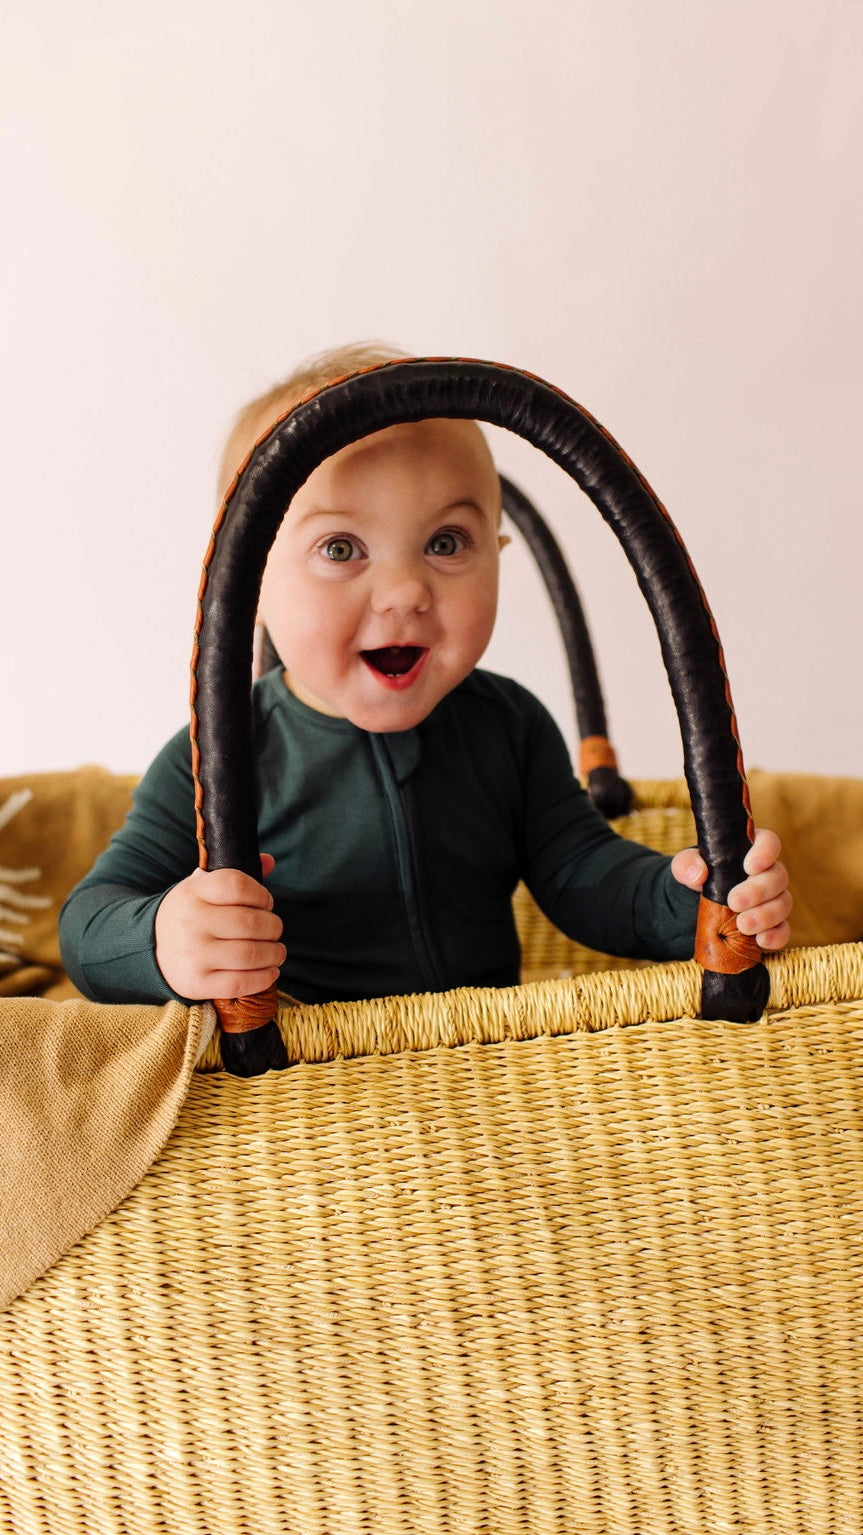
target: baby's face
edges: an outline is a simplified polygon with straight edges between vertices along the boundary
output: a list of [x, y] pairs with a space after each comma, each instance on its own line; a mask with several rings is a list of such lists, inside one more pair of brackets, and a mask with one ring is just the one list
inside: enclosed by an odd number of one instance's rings
[[497, 607], [500, 509], [500, 485], [486, 442], [475, 423], [436, 419], [388, 428], [347, 447], [323, 463], [302, 486], [290, 506], [270, 554], [262, 585], [259, 613], [284, 664], [289, 688], [311, 707], [374, 732], [402, 731], [417, 725], [477, 664], [491, 637]]

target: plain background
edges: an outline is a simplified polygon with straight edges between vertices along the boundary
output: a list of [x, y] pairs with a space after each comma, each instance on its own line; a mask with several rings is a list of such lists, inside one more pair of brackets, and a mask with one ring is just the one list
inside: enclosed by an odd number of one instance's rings
[[[863, 770], [863, 724], [858, 702], [861, 647], [861, 364], [863, 280], [863, 9], [857, 0], [313, 0], [150, 0], [149, 5], [33, 0], [5, 19], [0, 47], [3, 487], [1, 628], [4, 700], [0, 773], [72, 767], [87, 760], [138, 772], [187, 716], [188, 666], [199, 571], [213, 516], [216, 460], [236, 409], [314, 350], [353, 339], [382, 338], [417, 353], [480, 356], [533, 370], [576, 397], [616, 436], [668, 506], [693, 557], [721, 629], [748, 764], [859, 777]], [[622, 768], [632, 776], [676, 776], [682, 748], [654, 635], [626, 559], [596, 511], [549, 462], [508, 433], [493, 434], [498, 463], [540, 503], [566, 548], [590, 618]], [[563, 659], [538, 580], [521, 548], [507, 551], [498, 632], [486, 662], [534, 686], [573, 738]]]

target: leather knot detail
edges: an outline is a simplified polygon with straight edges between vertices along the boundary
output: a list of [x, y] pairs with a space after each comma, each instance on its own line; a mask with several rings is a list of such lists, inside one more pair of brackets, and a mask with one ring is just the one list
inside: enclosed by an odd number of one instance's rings
[[599, 735], [591, 735], [581, 739], [579, 751], [579, 768], [581, 777], [585, 778], [596, 768], [605, 767], [617, 770], [618, 765], [615, 752], [610, 742], [606, 737]]
[[232, 1034], [241, 1034], [250, 1032], [269, 1023], [277, 1014], [277, 996], [276, 987], [272, 986], [263, 992], [238, 999], [218, 999], [213, 1002], [222, 1032]]
[[738, 974], [759, 964], [763, 957], [755, 938], [741, 933], [736, 922], [736, 915], [728, 906], [701, 896], [699, 904], [695, 941], [695, 958], [704, 969], [723, 974]]

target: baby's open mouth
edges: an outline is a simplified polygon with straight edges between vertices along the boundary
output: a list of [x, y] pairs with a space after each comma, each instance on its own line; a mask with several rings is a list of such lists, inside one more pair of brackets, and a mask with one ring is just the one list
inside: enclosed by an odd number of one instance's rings
[[425, 652], [424, 647], [406, 645], [404, 646], [389, 646], [376, 649], [362, 650], [361, 655], [363, 660], [369, 667], [385, 676], [394, 677], [404, 676], [414, 667]]

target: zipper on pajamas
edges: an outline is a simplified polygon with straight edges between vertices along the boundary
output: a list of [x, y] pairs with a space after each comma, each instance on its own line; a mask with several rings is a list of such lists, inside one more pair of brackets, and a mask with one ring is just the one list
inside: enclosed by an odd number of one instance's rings
[[392, 824], [399, 887], [404, 903], [415, 960], [426, 990], [442, 990], [443, 981], [434, 955], [429, 926], [421, 894], [417, 853], [412, 824], [412, 796], [409, 783], [400, 783], [393, 759], [384, 736], [372, 734], [368, 737], [383, 786]]

